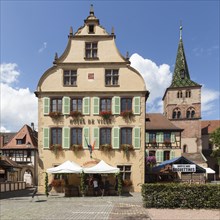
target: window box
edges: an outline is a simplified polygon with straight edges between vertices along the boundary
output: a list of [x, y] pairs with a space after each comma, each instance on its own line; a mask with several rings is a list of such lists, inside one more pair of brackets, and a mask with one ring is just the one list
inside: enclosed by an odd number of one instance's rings
[[81, 118], [83, 116], [81, 112], [77, 111], [72, 111], [70, 112], [70, 116], [72, 116], [74, 118]]
[[122, 144], [121, 147], [121, 149], [125, 151], [126, 152], [133, 150], [133, 146], [129, 144]]
[[82, 145], [74, 144], [72, 145], [71, 145], [70, 149], [74, 151], [79, 151], [83, 149]]
[[171, 144], [170, 140], [165, 140], [164, 143], [165, 146], [167, 147], [171, 146]]
[[51, 118], [55, 118], [55, 119], [59, 118], [62, 114], [61, 112], [50, 112], [49, 115]]
[[112, 146], [109, 144], [104, 144], [100, 145], [100, 148], [104, 151], [108, 151], [112, 149]]
[[122, 111], [120, 115], [124, 118], [123, 119], [127, 120], [131, 120], [132, 118], [133, 116], [134, 118], [134, 115], [132, 111], [123, 111], [123, 113]]
[[157, 142], [156, 141], [152, 141], [149, 143], [151, 146], [152, 147], [157, 147]]
[[61, 152], [62, 150], [62, 146], [59, 144], [55, 144], [50, 146], [50, 150], [54, 152], [56, 156], [60, 150]]
[[100, 114], [101, 117], [106, 120], [110, 119], [112, 116], [112, 112], [110, 111], [101, 111]]

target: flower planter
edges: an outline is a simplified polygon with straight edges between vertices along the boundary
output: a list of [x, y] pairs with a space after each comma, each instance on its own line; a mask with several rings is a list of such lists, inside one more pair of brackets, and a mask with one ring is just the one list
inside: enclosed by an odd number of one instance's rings
[[54, 152], [55, 156], [56, 155], [61, 151], [62, 151], [62, 146], [58, 144], [55, 144], [50, 146], [50, 150]]
[[101, 113], [100, 111], [100, 116], [105, 120], [109, 120], [112, 116], [112, 115], [111, 111], [102, 111]]
[[81, 112], [77, 111], [71, 111], [70, 114], [71, 117], [76, 118], [81, 118], [83, 116]]
[[57, 119], [63, 114], [60, 112], [50, 112], [49, 115], [51, 118]]
[[133, 146], [128, 144], [122, 144], [121, 147], [122, 150], [126, 152], [131, 151], [133, 150]]
[[110, 144], [102, 144], [104, 145], [100, 145], [100, 148], [104, 151], [110, 151], [112, 148]]
[[75, 145], [75, 144], [71, 146], [70, 149], [71, 150], [76, 152], [82, 150], [83, 149], [82, 145]]
[[124, 120], [131, 120], [134, 116], [133, 112], [131, 111], [124, 111], [123, 113], [122, 111], [120, 115], [123, 117]]

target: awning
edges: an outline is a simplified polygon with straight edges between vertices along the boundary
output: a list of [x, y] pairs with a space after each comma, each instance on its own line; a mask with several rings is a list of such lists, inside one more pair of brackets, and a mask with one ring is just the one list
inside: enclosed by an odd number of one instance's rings
[[196, 166], [196, 173], [206, 173], [206, 172], [205, 168], [201, 167], [193, 162], [182, 156], [180, 157], [174, 158], [170, 160], [167, 160], [163, 162], [159, 165], [155, 167], [152, 168], [152, 172], [157, 173], [159, 173], [161, 169], [166, 168], [164, 167], [168, 165], [179, 164], [195, 164]]
[[74, 162], [72, 162], [68, 160], [69, 161], [67, 161], [60, 165], [59, 166], [47, 169], [47, 172], [50, 173], [56, 174], [59, 173], [81, 173], [83, 169], [81, 166]]
[[207, 174], [215, 174], [216, 172], [212, 169], [208, 167], [209, 168], [205, 168]]
[[111, 166], [106, 163], [105, 163], [102, 159], [99, 163], [92, 167], [88, 168], [83, 168], [83, 171], [86, 173], [92, 173], [90, 174], [99, 173], [119, 173], [120, 171], [120, 169], [116, 167]]

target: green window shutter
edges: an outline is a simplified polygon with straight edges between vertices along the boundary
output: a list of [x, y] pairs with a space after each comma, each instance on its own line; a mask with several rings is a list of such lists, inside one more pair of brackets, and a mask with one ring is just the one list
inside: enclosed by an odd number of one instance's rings
[[70, 98], [68, 97], [63, 97], [62, 104], [63, 102], [62, 109], [62, 113], [65, 115], [69, 115], [70, 113]]
[[138, 127], [134, 127], [133, 130], [133, 145], [134, 149], [140, 149], [141, 146], [140, 141], [140, 128]]
[[159, 163], [163, 162], [163, 151], [161, 150], [157, 150], [156, 153], [156, 162]]
[[44, 129], [43, 127], [43, 148], [45, 149], [49, 149], [50, 139], [50, 129], [45, 127]]
[[84, 97], [83, 100], [83, 114], [85, 115], [89, 115], [90, 113], [90, 98], [88, 97]]
[[133, 110], [134, 114], [140, 114], [140, 97], [134, 97], [133, 100]]
[[162, 151], [160, 152], [161, 162], [165, 161], [164, 160], [164, 152]]
[[175, 157], [175, 151], [173, 150], [171, 150], [170, 155], [170, 159], [174, 159]]
[[94, 147], [95, 149], [99, 149], [99, 128], [98, 127], [94, 127], [93, 130], [93, 143], [90, 144], [94, 144], [95, 141], [95, 146]]
[[171, 143], [174, 143], [175, 141], [175, 132], [171, 132]]
[[147, 131], [145, 134], [145, 143], [149, 143], [149, 133]]
[[160, 134], [160, 142], [163, 143], [164, 141], [164, 135], [162, 131]]
[[63, 127], [62, 132], [62, 148], [65, 149], [69, 149], [70, 145], [70, 128], [68, 127]]
[[83, 147], [84, 149], [88, 149], [88, 148], [87, 141], [89, 145], [90, 144], [89, 133], [89, 128], [88, 127], [84, 127], [83, 130], [83, 138], [82, 136], [83, 140]]
[[148, 157], [149, 155], [149, 150], [146, 149], [145, 152], [145, 156]]
[[163, 137], [163, 132], [157, 132], [156, 135], [156, 142], [159, 143], [163, 143], [164, 138]]
[[112, 130], [112, 148], [115, 149], [119, 149], [120, 147], [120, 128], [118, 127], [113, 127]]
[[44, 115], [48, 115], [50, 112], [50, 98], [48, 97], [44, 97], [43, 100], [43, 111]]
[[116, 96], [112, 98], [112, 113], [117, 115], [118, 114], [119, 116], [120, 113], [120, 108], [121, 110], [120, 106], [121, 108], [120, 103], [120, 97], [116, 97]]
[[156, 134], [156, 142], [159, 143], [160, 143], [160, 133], [158, 131]]
[[100, 101], [99, 97], [93, 97], [93, 115], [99, 115], [99, 111]]

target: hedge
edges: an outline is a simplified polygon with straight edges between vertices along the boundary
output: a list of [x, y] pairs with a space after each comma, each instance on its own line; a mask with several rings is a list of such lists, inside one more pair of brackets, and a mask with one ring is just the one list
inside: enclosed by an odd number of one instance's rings
[[187, 208], [194, 209], [205, 208], [220, 209], [220, 185], [204, 184], [193, 184], [171, 183], [166, 184], [143, 184], [142, 186], [143, 206], [147, 208]]

